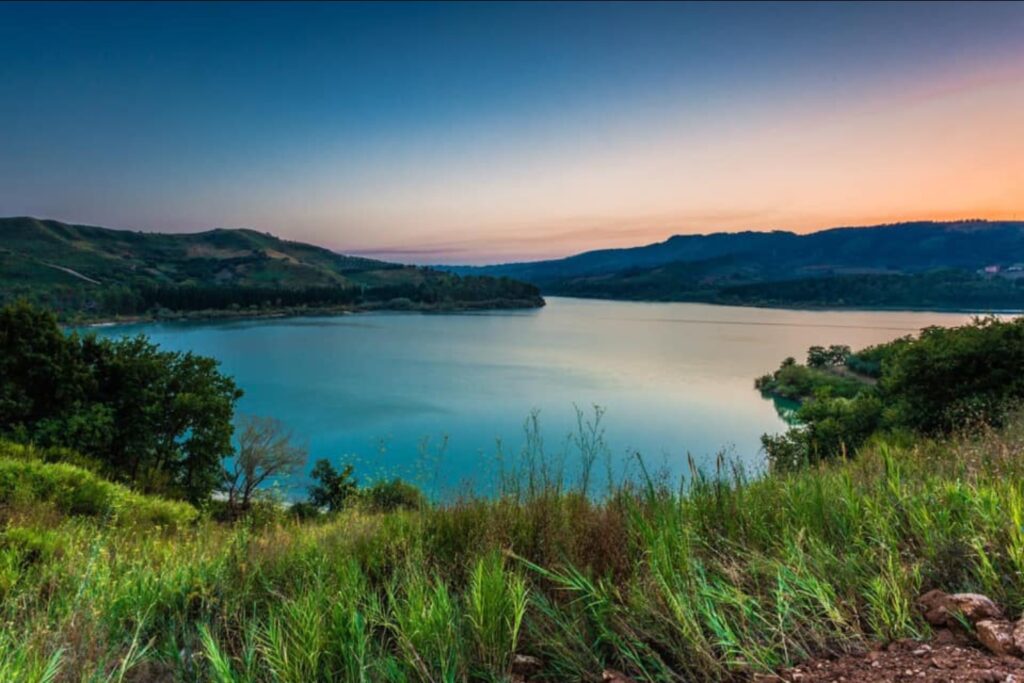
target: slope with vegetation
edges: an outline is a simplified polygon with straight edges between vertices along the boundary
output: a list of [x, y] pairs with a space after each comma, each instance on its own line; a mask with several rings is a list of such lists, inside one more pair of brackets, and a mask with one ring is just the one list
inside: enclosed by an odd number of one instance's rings
[[[971, 220], [947, 223], [923, 222], [856, 228], [836, 228], [803, 235], [780, 231], [676, 235], [666, 241], [641, 247], [593, 251], [558, 260], [476, 267], [454, 267], [453, 272], [513, 277], [538, 285], [545, 294], [630, 300], [691, 301], [742, 305], [806, 307], [1024, 309], [1024, 222], [992, 222]], [[981, 274], [977, 271], [994, 266], [1000, 272]]]
[[108, 229], [27, 218], [0, 218], [0, 303], [24, 297], [69, 316], [92, 317], [222, 311], [236, 314], [316, 309], [349, 310], [375, 307], [398, 308], [438, 308], [531, 307], [543, 304], [536, 287], [504, 278], [458, 276], [432, 269], [401, 265], [342, 255], [320, 247], [281, 239], [258, 231], [220, 229], [191, 234], [161, 234]]
[[[845, 347], [811, 349], [808, 380], [768, 376], [764, 387], [792, 386], [806, 430], [815, 417], [805, 407], [871, 399], [884, 405], [882, 421], [866, 436], [836, 420], [837, 449], [806, 451], [753, 480], [722, 462], [718, 472], [696, 473], [682, 484], [650, 476], [620, 482], [598, 495], [582, 473], [576, 480], [537, 450], [537, 439], [504, 470], [496, 496], [431, 502], [402, 481], [358, 487], [352, 469], [317, 463], [309, 503], [288, 508], [239, 484], [296, 465], [305, 455], [274, 420], [247, 420], [240, 425], [237, 449], [217, 453], [209, 475], [228, 500], [202, 499], [172, 476], [126, 477], [98, 452], [79, 454], [63, 445], [0, 445], [0, 681], [162, 680], [273, 683], [328, 681], [624, 681], [743, 680], [818, 656], [860, 652], [871, 643], [930, 636], [932, 626], [914, 603], [928, 589], [983, 592], [1018, 615], [1024, 608], [1024, 419], [1014, 406], [1024, 391], [1024, 322], [984, 320], [959, 329], [934, 331], [852, 355]], [[0, 317], [0, 340], [13, 338], [9, 325], [25, 316], [37, 323], [16, 337], [39, 366], [83, 346], [73, 335], [67, 348], [52, 341], [53, 318], [20, 306]], [[20, 405], [28, 381], [10, 364], [0, 366], [0, 406]], [[41, 408], [4, 433], [8, 440], [43, 442], [48, 414]], [[84, 383], [77, 401], [88, 413], [106, 405], [92, 397], [117, 393], [113, 385]], [[138, 445], [146, 453], [188, 434], [186, 429]], [[593, 462], [593, 433], [577, 438], [584, 464]], [[195, 503], [161, 501], [128, 489], [158, 490], [168, 498], [192, 498]], [[840, 397], [832, 377], [844, 377], [858, 384]], [[153, 359], [171, 372], [179, 358]], [[90, 365], [70, 365], [88, 380]], [[63, 407], [55, 420], [75, 420]]]
[[760, 479], [696, 479], [682, 495], [673, 486], [622, 487], [599, 504], [575, 491], [546, 485], [524, 494], [388, 512], [370, 512], [355, 504], [317, 521], [298, 521], [270, 510], [234, 526], [205, 519], [194, 526], [139, 533], [139, 527], [114, 527], [88, 517], [55, 515], [47, 506], [26, 501], [2, 509], [0, 612], [7, 625], [0, 640], [2, 680], [373, 681], [504, 681], [513, 670], [533, 681], [600, 681], [604, 671], [623, 671], [638, 681], [731, 680], [793, 664], [814, 655], [861, 651], [870, 641], [927, 637], [931, 628], [913, 609], [914, 599], [929, 587], [985, 592], [1018, 612], [1024, 605], [1021, 583], [1024, 440], [1017, 422], [1006, 431], [962, 441], [926, 441], [909, 448], [879, 441], [852, 461]]

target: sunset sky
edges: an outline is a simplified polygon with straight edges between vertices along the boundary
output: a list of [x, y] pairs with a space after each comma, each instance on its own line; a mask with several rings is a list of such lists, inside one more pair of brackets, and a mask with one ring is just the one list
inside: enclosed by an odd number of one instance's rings
[[800, 231], [910, 219], [1024, 218], [1024, 4], [680, 4], [335, 4], [126, 5], [0, 4], [0, 215], [27, 215], [114, 227], [178, 232], [219, 227], [250, 227], [344, 251], [416, 263], [479, 263], [547, 258], [595, 248], [649, 243], [677, 233], [780, 229]]

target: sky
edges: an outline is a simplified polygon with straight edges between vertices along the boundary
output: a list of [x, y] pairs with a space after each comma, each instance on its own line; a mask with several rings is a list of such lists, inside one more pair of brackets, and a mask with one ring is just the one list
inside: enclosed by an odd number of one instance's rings
[[0, 216], [25, 215], [119, 228], [179, 232], [221, 227], [249, 227], [343, 251], [414, 263], [487, 263], [550, 258], [592, 249], [651, 243], [675, 234], [778, 229], [806, 232], [831, 226], [970, 217], [1024, 220], [1024, 3], [566, 4], [0, 3]]

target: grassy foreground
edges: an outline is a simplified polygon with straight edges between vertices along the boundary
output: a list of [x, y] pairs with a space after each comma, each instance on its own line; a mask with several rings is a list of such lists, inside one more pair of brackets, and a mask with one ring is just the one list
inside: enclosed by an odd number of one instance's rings
[[[967, 439], [909, 444], [879, 441], [861, 450], [859, 459], [746, 482], [739, 476], [699, 477], [684, 491], [653, 483], [622, 487], [602, 503], [552, 485], [487, 501], [470, 500], [414, 511], [373, 514], [351, 509], [326, 521], [302, 523], [278, 518], [232, 526], [203, 520], [183, 525], [159, 524], [128, 509], [114, 525], [110, 515], [69, 514], [51, 500], [2, 499], [0, 549], [0, 681], [248, 681], [506, 681], [514, 653], [536, 656], [543, 665], [533, 680], [598, 681], [604, 668], [616, 668], [645, 681], [732, 680], [822, 653], [855, 649], [870, 639], [925, 636], [928, 628], [911, 609], [916, 596], [929, 587], [984, 592], [1019, 613], [1024, 604], [1024, 422], [1015, 419], [1005, 430]], [[0, 473], [12, 469], [11, 458], [0, 460]]]

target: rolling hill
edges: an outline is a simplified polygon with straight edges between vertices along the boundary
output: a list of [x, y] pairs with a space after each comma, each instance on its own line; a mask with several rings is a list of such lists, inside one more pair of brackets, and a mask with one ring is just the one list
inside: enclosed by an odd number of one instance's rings
[[[942, 308], [1024, 308], [1024, 222], [994, 222], [971, 220], [955, 222], [920, 222], [864, 227], [841, 227], [803, 235], [779, 231], [677, 235], [659, 243], [633, 248], [592, 251], [556, 260], [477, 267], [454, 267], [452, 272], [512, 277], [533, 283], [545, 294], [617, 299], [691, 301], [778, 306]], [[993, 266], [996, 273], [978, 273]]]
[[166, 234], [119, 230], [19, 217], [0, 219], [0, 301], [23, 297], [48, 305], [65, 314], [106, 315], [137, 315], [160, 309], [175, 311], [277, 309], [292, 307], [389, 308], [462, 308], [542, 306], [536, 287], [504, 278], [463, 276], [428, 268], [407, 266], [342, 255], [314, 245], [284, 240], [268, 234], [246, 229], [217, 229], [191, 234]]

